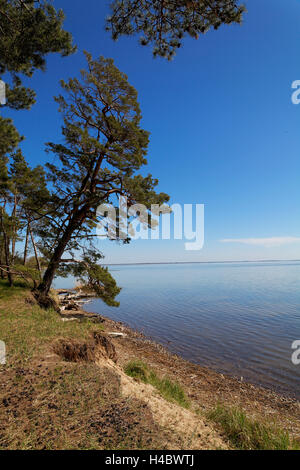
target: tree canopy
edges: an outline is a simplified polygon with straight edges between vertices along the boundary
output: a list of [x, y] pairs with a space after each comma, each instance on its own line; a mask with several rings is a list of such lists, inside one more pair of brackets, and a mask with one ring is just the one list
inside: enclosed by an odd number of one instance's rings
[[114, 0], [111, 4], [111, 14], [107, 19], [106, 29], [112, 33], [112, 37], [115, 41], [122, 35], [142, 34], [139, 41], [143, 45], [153, 45], [153, 55], [172, 59], [177, 49], [181, 47], [184, 36], [188, 35], [198, 40], [199, 35], [206, 33], [210, 28], [218, 29], [222, 24], [241, 23], [243, 14], [246, 10], [239, 0]]
[[71, 54], [75, 49], [72, 43], [72, 35], [63, 29], [64, 15], [62, 10], [56, 11], [54, 7], [49, 1], [39, 0], [0, 0], [0, 77], [6, 74], [10, 75], [12, 84], [7, 84], [7, 105], [15, 109], [29, 108], [35, 102], [35, 93], [30, 89], [22, 86], [21, 75], [31, 77], [36, 69], [45, 70], [47, 54], [57, 52], [65, 56]]
[[[22, 76], [31, 77], [36, 69], [45, 70], [47, 54], [57, 52], [65, 56], [75, 51], [70, 33], [63, 29], [64, 16], [62, 10], [56, 11], [50, 2], [42, 0], [0, 0], [0, 80], [5, 81], [6, 101], [5, 105], [0, 107], [8, 107], [16, 110], [29, 109], [35, 103], [35, 91], [22, 85]], [[23, 138], [15, 127], [11, 119], [0, 116], [0, 159], [4, 159], [9, 154], [14, 151]]]

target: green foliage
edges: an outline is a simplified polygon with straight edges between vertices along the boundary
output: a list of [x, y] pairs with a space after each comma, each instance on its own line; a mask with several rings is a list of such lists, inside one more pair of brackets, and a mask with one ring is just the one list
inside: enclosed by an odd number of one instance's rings
[[90, 292], [94, 293], [108, 305], [114, 307], [118, 307], [120, 303], [115, 300], [115, 297], [119, 294], [121, 290], [117, 285], [116, 281], [109, 272], [107, 267], [104, 267], [98, 264], [103, 257], [101, 253], [91, 250], [86, 250], [81, 259], [77, 260], [72, 263], [72, 258], [69, 264], [62, 260], [62, 264], [60, 274], [64, 273], [65, 274], [72, 273], [80, 283], [80, 289], [85, 292]]
[[83, 287], [86, 287], [96, 293], [107, 305], [117, 307], [118, 307], [120, 303], [114, 300], [116, 296], [120, 293], [121, 289], [117, 285], [116, 281], [109, 272], [107, 268], [99, 265], [93, 264], [88, 264], [86, 268], [86, 276], [81, 276], [80, 279], [82, 283]]
[[[96, 225], [105, 218], [96, 211], [101, 204], [111, 204], [115, 206], [120, 196], [127, 197], [128, 204], [144, 203], [149, 210], [152, 204], [165, 202], [170, 198], [165, 194], [154, 191], [159, 182], [150, 175], [146, 177], [136, 173], [147, 163], [146, 157], [149, 138], [149, 133], [140, 126], [142, 116], [137, 98], [137, 92], [129, 83], [126, 75], [117, 69], [112, 59], [99, 58], [95, 60], [86, 52], [87, 70], [81, 70], [81, 79], [75, 78], [61, 83], [64, 93], [56, 98], [63, 117], [63, 131], [64, 143], [48, 143], [48, 151], [54, 153], [59, 164], [47, 164], [49, 179], [53, 186], [46, 227], [41, 226], [40, 237], [43, 243], [42, 253], [49, 258], [49, 264], [39, 290], [45, 293], [49, 291], [54, 274], [71, 271], [81, 279], [84, 284], [95, 290], [102, 299], [110, 305], [117, 305], [114, 298], [120, 291], [107, 270], [99, 265], [99, 260], [104, 257], [97, 249], [94, 242]], [[61, 257], [68, 252], [67, 259]], [[83, 256], [78, 259], [78, 252]]]
[[187, 35], [197, 39], [200, 34], [204, 34], [211, 28], [218, 29], [222, 24], [241, 23], [245, 7], [237, 0], [150, 0], [114, 0], [111, 5], [111, 14], [107, 19], [107, 25], [106, 29], [112, 33], [112, 37], [115, 41], [122, 35], [131, 35], [137, 33], [143, 34], [140, 40], [141, 45], [153, 44], [153, 56], [161, 56], [170, 59], [175, 55], [177, 49], [181, 46], [183, 37]]
[[[21, 266], [26, 264], [30, 240], [34, 245], [34, 237], [37, 233], [37, 226], [39, 225], [36, 219], [42, 216], [37, 216], [37, 212], [41, 213], [45, 212], [45, 205], [49, 199], [49, 194], [46, 183], [44, 170], [41, 166], [31, 169], [19, 149], [11, 157], [11, 161], [6, 157], [0, 158], [0, 200], [1, 204], [0, 209], [0, 269], [2, 277], [6, 274], [10, 276], [10, 281], [12, 282], [12, 273], [18, 278], [22, 278], [35, 285], [36, 281], [40, 278], [40, 262], [38, 258], [38, 254], [35, 246], [33, 246], [35, 253], [35, 266]], [[16, 249], [16, 243], [22, 241], [25, 237], [24, 252], [22, 257], [17, 254]]]
[[48, 53], [59, 52], [64, 56], [71, 54], [74, 50], [72, 43], [72, 38], [70, 34], [62, 29], [64, 18], [62, 10], [56, 11], [49, 1], [21, 0], [0, 0], [1, 29], [0, 32], [0, 74], [7, 72], [20, 73], [31, 76], [35, 69], [45, 69], [45, 57]]
[[160, 203], [169, 199], [165, 193], [158, 194], [153, 190], [159, 181], [150, 176], [132, 175], [148, 162], [145, 158], [149, 141], [149, 133], [140, 127], [140, 122], [142, 117], [137, 98], [137, 92], [128, 82], [127, 76], [118, 70], [112, 60], [101, 57], [97, 60], [93, 60], [90, 54], [86, 54], [88, 65], [88, 71], [81, 71], [81, 81], [75, 78], [61, 84], [67, 95], [56, 98], [64, 118], [63, 133], [66, 145], [49, 143], [47, 148], [58, 156], [62, 166], [48, 165], [51, 179], [63, 203], [67, 193], [71, 201], [81, 206], [90, 198], [91, 207], [95, 210], [100, 203], [111, 201], [114, 195], [123, 195], [128, 197], [131, 203], [140, 202], [150, 206], [153, 202]]
[[49, 200], [50, 194], [47, 188], [46, 176], [44, 168], [40, 165], [31, 169], [21, 151], [17, 150], [12, 156], [12, 159], [9, 172], [11, 184], [12, 193], [17, 196], [18, 204], [21, 205], [27, 219], [28, 213], [33, 212], [35, 213], [45, 206]]
[[275, 425], [267, 425], [258, 421], [248, 418], [242, 410], [235, 408], [228, 408], [218, 405], [215, 409], [209, 412], [208, 417], [213, 421], [221, 425], [230, 441], [239, 449], [246, 450], [287, 450], [291, 449], [296, 450], [300, 450], [300, 444], [292, 439], [287, 432], [277, 428]]
[[3, 157], [1, 158], [0, 159], [0, 197], [1, 199], [5, 198], [6, 195], [10, 184], [9, 174], [8, 173], [8, 159], [7, 157]]
[[148, 368], [147, 364], [139, 360], [132, 360], [125, 366], [124, 370], [127, 375], [134, 378], [142, 381], [142, 382], [150, 384], [158, 390], [162, 397], [171, 402], [176, 402], [181, 406], [185, 408], [189, 408], [189, 402], [181, 386], [177, 383], [172, 381], [166, 377], [160, 378], [156, 375], [156, 373]]
[[[35, 103], [35, 93], [32, 89], [23, 87], [21, 77], [23, 75], [31, 77], [36, 69], [44, 70], [47, 53], [59, 52], [64, 56], [74, 52], [71, 35], [62, 29], [64, 18], [62, 11], [56, 11], [50, 2], [42, 0], [0, 0], [0, 78], [6, 82], [6, 106], [16, 110], [23, 109], [28, 109]], [[22, 138], [10, 119], [0, 117], [0, 158], [7, 156], [16, 149]]]
[[64, 16], [62, 10], [56, 11], [49, 1], [40, 0], [42, 1], [28, 0], [0, 0], [0, 76], [7, 73], [11, 74], [13, 87], [7, 87], [7, 105], [16, 109], [29, 108], [35, 102], [35, 92], [22, 86], [19, 74], [23, 74], [31, 77], [36, 69], [45, 69], [45, 58], [48, 53], [60, 52], [63, 56], [71, 54], [75, 50], [72, 44], [72, 36], [62, 28], [64, 20]]
[[12, 120], [7, 118], [0, 117], [0, 159], [4, 158], [17, 147], [17, 145], [21, 142], [22, 138], [19, 134], [14, 125]]
[[40, 278], [39, 273], [37, 269], [36, 270], [36, 265], [35, 267], [25, 266], [21, 264], [15, 263], [13, 267], [16, 272], [20, 273], [20, 277], [21, 275], [25, 276], [21, 278], [25, 279], [24, 278], [29, 280], [30, 281], [36, 280], [37, 282]]
[[6, 96], [7, 106], [13, 109], [17, 110], [26, 109], [30, 109], [35, 102], [36, 95], [34, 90], [30, 89], [18, 84], [12, 88], [9, 84], [6, 84]]

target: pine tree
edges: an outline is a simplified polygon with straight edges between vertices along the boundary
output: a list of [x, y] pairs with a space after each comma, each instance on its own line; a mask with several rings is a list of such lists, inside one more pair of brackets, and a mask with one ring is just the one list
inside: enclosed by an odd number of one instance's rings
[[[72, 43], [72, 36], [63, 29], [64, 14], [61, 10], [57, 11], [49, 2], [42, 0], [0, 0], [0, 80], [5, 81], [6, 103], [0, 106], [15, 109], [29, 109], [35, 103], [35, 92], [31, 89], [22, 85], [22, 76], [31, 77], [36, 70], [45, 70], [46, 55], [55, 52], [60, 52], [63, 56], [71, 54], [75, 49]], [[0, 158], [7, 156], [16, 149], [22, 138], [15, 127], [11, 119], [0, 116]]]
[[[104, 202], [115, 204], [118, 197], [126, 196], [130, 204], [141, 203], [150, 208], [153, 203], [161, 204], [169, 199], [165, 193], [157, 194], [154, 189], [158, 182], [149, 175], [145, 177], [135, 173], [147, 163], [146, 156], [149, 139], [149, 133], [140, 127], [141, 113], [137, 99], [137, 92], [128, 82], [127, 76], [117, 69], [112, 60], [101, 57], [97, 60], [86, 54], [88, 66], [86, 71], [81, 71], [81, 80], [75, 78], [62, 83], [64, 94], [57, 98], [64, 121], [62, 129], [64, 144], [48, 143], [48, 150], [58, 157], [59, 165], [48, 164], [49, 174], [55, 191], [52, 195], [52, 209], [48, 213], [47, 223], [51, 226], [41, 238], [45, 244], [45, 255], [49, 255], [49, 264], [39, 288], [40, 296], [47, 296], [54, 277], [59, 270], [70, 269], [77, 275], [104, 300], [112, 305], [116, 305], [115, 296], [120, 291], [110, 274], [98, 263], [102, 256], [93, 243], [97, 221], [97, 207]], [[78, 252], [82, 253], [81, 259], [75, 259]]]
[[0, 265], [1, 277], [4, 278], [4, 273], [7, 274], [9, 285], [12, 286], [13, 281], [10, 269], [10, 261], [9, 240], [10, 224], [9, 217], [7, 213], [6, 208], [8, 205], [10, 197], [10, 189], [11, 185], [8, 170], [8, 158], [0, 155]]
[[[0, 269], [3, 277], [6, 272], [11, 286], [12, 282], [12, 272], [18, 274], [21, 268], [21, 275], [26, 278], [26, 269], [21, 266], [26, 264], [26, 260], [29, 253], [29, 243], [30, 241], [34, 252], [36, 266], [37, 276], [33, 276], [34, 270], [30, 269], [29, 278], [32, 280], [40, 278], [42, 273], [41, 269], [38, 245], [35, 240], [36, 235], [38, 238], [39, 222], [41, 215], [36, 215], [38, 211], [44, 213], [50, 196], [47, 186], [44, 169], [40, 166], [31, 169], [25, 159], [20, 150], [17, 151], [11, 155], [11, 161], [10, 166], [8, 157], [0, 159]], [[24, 250], [22, 257], [16, 252], [16, 243], [25, 240]]]
[[35, 101], [35, 94], [33, 90], [22, 86], [21, 75], [31, 77], [36, 69], [45, 70], [46, 55], [50, 53], [59, 52], [64, 56], [71, 54], [75, 50], [70, 33], [63, 30], [64, 15], [61, 10], [57, 11], [50, 2], [42, 0], [0, 0], [0, 79], [4, 74], [11, 77], [11, 84], [6, 84], [7, 106], [16, 109], [29, 109]]
[[243, 14], [247, 9], [237, 0], [114, 0], [111, 5], [111, 14], [107, 19], [106, 29], [112, 33], [112, 37], [115, 41], [122, 35], [132, 35], [138, 33], [142, 34], [140, 41], [141, 45], [153, 44], [153, 54], [170, 59], [174, 57], [176, 51], [182, 44], [182, 40], [186, 34], [198, 40], [199, 35], [205, 33], [211, 28], [218, 29], [222, 24], [241, 23]]
[[12, 242], [12, 259], [14, 262], [15, 254], [15, 244], [18, 239], [18, 232], [26, 228], [26, 233], [23, 259], [25, 265], [28, 249], [28, 242], [30, 237], [36, 261], [36, 266], [41, 276], [41, 268], [39, 259], [38, 250], [34, 237], [36, 230], [35, 213], [46, 204], [49, 199], [49, 194], [46, 182], [44, 169], [40, 166], [31, 169], [19, 149], [13, 156], [10, 168], [11, 190], [12, 194], [13, 208], [12, 215], [14, 219], [14, 231]]
[[[56, 11], [49, 1], [40, 0], [0, 0], [0, 79], [5, 80], [6, 101], [0, 105], [17, 110], [22, 109], [28, 109], [35, 103], [35, 91], [22, 85], [22, 76], [31, 77], [36, 69], [45, 70], [46, 56], [50, 53], [59, 52], [64, 56], [71, 54], [75, 49], [72, 43], [72, 36], [63, 29], [64, 16], [62, 10]], [[12, 284], [11, 265], [15, 256], [15, 245], [18, 238], [19, 222], [17, 215], [19, 192], [18, 187], [22, 178], [20, 170], [10, 179], [8, 175], [8, 159], [18, 146], [23, 138], [16, 129], [11, 119], [0, 116], [0, 198], [1, 202], [0, 213], [0, 256], [1, 276], [4, 276], [3, 268], [5, 264], [10, 284]], [[17, 158], [21, 158], [21, 154], [17, 152], [14, 158], [14, 164], [26, 166], [24, 162], [17, 163]], [[33, 233], [28, 222], [28, 226], [31, 231], [31, 238], [33, 238]], [[13, 214], [9, 213], [11, 202]]]

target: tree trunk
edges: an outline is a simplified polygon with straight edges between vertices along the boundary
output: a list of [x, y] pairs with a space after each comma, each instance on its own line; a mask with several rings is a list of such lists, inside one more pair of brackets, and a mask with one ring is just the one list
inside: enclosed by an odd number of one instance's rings
[[9, 284], [10, 287], [12, 287], [13, 283], [13, 279], [12, 275], [10, 271], [10, 266], [9, 247], [9, 240], [5, 232], [4, 234], [4, 241], [5, 255], [5, 259], [7, 268], [7, 272]]
[[13, 284], [13, 279], [12, 275], [10, 271], [10, 265], [9, 246], [9, 239], [6, 232], [4, 228], [3, 217], [3, 213], [4, 209], [2, 207], [1, 209], [1, 219], [0, 217], [1, 225], [1, 229], [3, 234], [4, 250], [5, 260], [6, 266], [9, 285], [11, 288]]
[[23, 265], [25, 266], [26, 264], [28, 249], [29, 233], [29, 223], [27, 224], [26, 235], [24, 251]]
[[[1, 243], [0, 248], [0, 266], [4, 265], [3, 260], [4, 244], [4, 243], [5, 242]], [[1, 269], [0, 274], [1, 279], [4, 279], [4, 273]]]
[[38, 256], [38, 254], [36, 246], [33, 235], [30, 224], [30, 221], [28, 221], [28, 228], [31, 239], [31, 240], [33, 247], [36, 261], [38, 272], [39, 270], [40, 279], [42, 279], [41, 270], [40, 262]]
[[87, 208], [84, 208], [74, 214], [68, 225], [51, 258], [48, 266], [46, 270], [41, 283], [38, 288], [39, 293], [43, 295], [43, 296], [47, 296], [50, 290], [55, 274], [55, 273], [58, 268], [65, 250], [71, 238], [73, 233], [82, 223], [84, 219], [86, 214]]
[[17, 230], [16, 223], [16, 219], [17, 201], [17, 197], [15, 194], [14, 199], [14, 205], [12, 213], [12, 217], [14, 221], [14, 223], [12, 231], [12, 264], [14, 264], [15, 253], [16, 239]]

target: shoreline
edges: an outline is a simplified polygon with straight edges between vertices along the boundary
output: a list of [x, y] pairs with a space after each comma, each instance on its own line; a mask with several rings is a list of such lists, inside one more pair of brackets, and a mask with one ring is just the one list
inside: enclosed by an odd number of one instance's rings
[[105, 325], [110, 325], [120, 332], [126, 332], [126, 336], [128, 340], [146, 344], [149, 350], [153, 349], [153, 354], [157, 351], [175, 361], [183, 364], [192, 369], [197, 368], [205, 373], [220, 377], [223, 380], [227, 380], [246, 387], [253, 388], [253, 387], [259, 391], [289, 400], [300, 404], [299, 398], [291, 392], [280, 390], [275, 387], [269, 387], [247, 381], [242, 380], [237, 376], [228, 374], [208, 366], [186, 359], [182, 356], [173, 352], [166, 346], [140, 331], [131, 327], [131, 326], [124, 322], [115, 320], [101, 314], [95, 314], [86, 310], [82, 310], [90, 315], [98, 315], [103, 320]]
[[61, 298], [61, 310], [41, 310], [29, 289], [19, 286], [8, 292], [5, 282], [0, 283], [1, 308], [6, 312], [0, 319], [0, 336], [6, 344], [7, 365], [0, 366], [1, 385], [0, 390], [0, 448], [22, 450], [42, 449], [61, 450], [65, 449], [92, 450], [124, 449], [129, 450], [234, 450], [300, 450], [300, 402], [218, 373], [208, 368], [191, 363], [168, 351], [165, 347], [119, 321], [88, 312], [88, 305]]
[[[143, 333], [120, 321], [116, 321], [103, 315], [88, 312], [88, 304], [75, 313], [102, 323], [106, 331], [120, 333], [125, 336], [110, 337], [117, 351], [119, 365], [123, 367], [130, 361], [136, 359], [144, 361], [153, 370], [179, 383], [184, 389], [189, 399], [196, 403], [200, 410], [205, 412], [215, 405], [219, 403], [232, 407], [241, 407], [250, 415], [254, 417], [260, 416], [268, 420], [276, 416], [284, 427], [300, 435], [300, 400], [291, 394], [284, 393], [258, 385], [243, 381], [235, 377], [215, 371], [211, 368], [194, 363], [185, 359], [179, 355], [172, 353], [168, 348], [148, 337]], [[63, 315], [74, 319], [74, 312], [63, 311]]]
[[[180, 354], [172, 351], [168, 346], [161, 343], [145, 333], [144, 333], [138, 329], [133, 328], [125, 322], [117, 321], [105, 316], [99, 315], [106, 321], [113, 322], [130, 331], [139, 336], [141, 341], [149, 342], [150, 345], [161, 350], [164, 350], [166, 354], [172, 358], [176, 358], [189, 365], [199, 367], [200, 369], [209, 373], [215, 374], [225, 379], [232, 380], [237, 383], [251, 386], [266, 392], [272, 393], [277, 396], [292, 400], [300, 403], [300, 398], [294, 392], [284, 389], [279, 386], [272, 385], [268, 386], [263, 384], [246, 379], [242, 376], [240, 377], [237, 375], [222, 371], [222, 370], [212, 366], [203, 364], [186, 358]], [[86, 312], [92, 314], [92, 312]]]
[[145, 341], [157, 348], [163, 350], [171, 357], [177, 358], [184, 362], [193, 366], [197, 366], [202, 369], [202, 370], [216, 374], [223, 378], [232, 380], [236, 382], [254, 387], [263, 391], [270, 392], [282, 397], [293, 400], [300, 403], [300, 395], [299, 397], [293, 392], [284, 387], [269, 384], [269, 386], [243, 378], [245, 376], [239, 376], [233, 373], [231, 374], [213, 366], [202, 364], [187, 358], [180, 354], [172, 351], [171, 348], [156, 340], [137, 328], [133, 328], [127, 323], [123, 321], [114, 320], [111, 318], [104, 315], [91, 312], [86, 311], [88, 310], [82, 310], [91, 315], [98, 315], [107, 322], [112, 322], [112, 324], [120, 325], [127, 330], [132, 332], [139, 337], [141, 341]]

